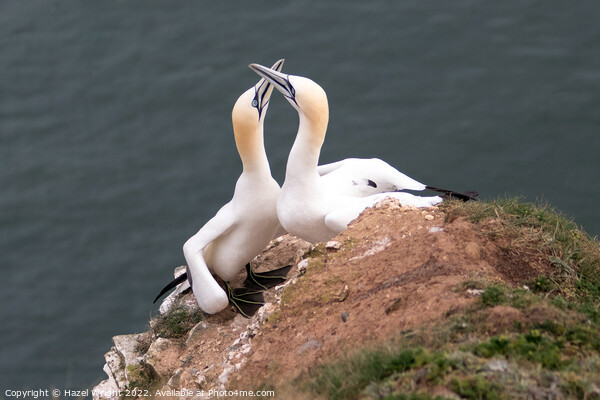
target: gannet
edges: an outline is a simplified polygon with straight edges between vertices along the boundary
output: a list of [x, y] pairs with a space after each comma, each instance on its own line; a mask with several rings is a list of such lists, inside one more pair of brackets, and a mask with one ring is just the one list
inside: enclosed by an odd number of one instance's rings
[[285, 179], [277, 200], [277, 214], [282, 227], [290, 233], [310, 242], [314, 243], [328, 240], [347, 228], [348, 224], [353, 220], [366, 208], [375, 204], [387, 196], [398, 199], [402, 205], [421, 207], [430, 207], [441, 202], [442, 198], [438, 196], [422, 197], [399, 191], [404, 190], [422, 191], [429, 187], [407, 176], [380, 159], [361, 159], [351, 158], [318, 167], [319, 154], [324, 141], [328, 123], [329, 113], [326, 93], [316, 82], [304, 77], [285, 74], [257, 64], [251, 64], [250, 68], [273, 84], [297, 111], [299, 116], [299, 125], [297, 135], [289, 155], [286, 170]]
[[[226, 282], [232, 280], [245, 265], [248, 272], [248, 280], [256, 281], [256, 275], [252, 274], [249, 263], [271, 240], [284, 233], [276, 215], [276, 200], [281, 187], [272, 177], [264, 146], [263, 135], [264, 121], [273, 87], [265, 79], [261, 79], [258, 83], [240, 96], [233, 107], [232, 120], [236, 146], [243, 165], [243, 170], [237, 181], [232, 200], [226, 204], [193, 236], [186, 241], [183, 247], [183, 251], [187, 264], [187, 272], [167, 286], [156, 299], [173, 286], [187, 279], [200, 308], [205, 312], [211, 314], [217, 313], [228, 306], [230, 299], [242, 314], [246, 314], [235, 301], [247, 294], [255, 294], [252, 289], [235, 293], [227, 284], [227, 294], [213, 277], [211, 272]], [[280, 69], [285, 60], [280, 60], [272, 67], [275, 71]], [[259, 301], [250, 301], [250, 303], [261, 305]]]

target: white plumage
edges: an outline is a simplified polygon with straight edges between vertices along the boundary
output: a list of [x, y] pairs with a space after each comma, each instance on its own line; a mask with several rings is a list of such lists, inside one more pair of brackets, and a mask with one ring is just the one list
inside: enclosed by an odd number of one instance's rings
[[[276, 201], [280, 189], [279, 185], [272, 177], [264, 146], [263, 135], [264, 120], [273, 87], [263, 79], [239, 97], [232, 111], [232, 119], [236, 145], [243, 164], [243, 171], [237, 181], [233, 197], [230, 202], [223, 206], [196, 234], [186, 241], [183, 248], [194, 295], [201, 309], [206, 312], [212, 314], [224, 309], [229, 303], [228, 296], [212, 276], [211, 271], [226, 282], [235, 277], [243, 267], [265, 248], [268, 242], [283, 232], [276, 214]], [[280, 60], [272, 68], [280, 69], [284, 60]]]
[[328, 240], [347, 228], [347, 225], [365, 209], [386, 197], [393, 197], [399, 200], [401, 204], [419, 207], [428, 207], [443, 201], [439, 196], [421, 197], [406, 193], [393, 191], [405, 189], [424, 190], [426, 186], [403, 174], [379, 159], [348, 159], [318, 167], [318, 159], [327, 129], [329, 114], [326, 94], [320, 86], [308, 78], [284, 74], [254, 63], [250, 67], [261, 76], [271, 82], [286, 98], [299, 113], [299, 123], [298, 132], [288, 158], [285, 180], [277, 200], [277, 215], [284, 230], [313, 243]]

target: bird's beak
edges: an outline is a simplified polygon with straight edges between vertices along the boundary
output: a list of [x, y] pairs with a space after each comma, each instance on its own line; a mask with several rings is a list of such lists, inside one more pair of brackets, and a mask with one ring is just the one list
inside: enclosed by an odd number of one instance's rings
[[286, 59], [280, 59], [270, 68], [273, 70], [279, 72], [281, 72], [282, 66], [285, 60]]
[[289, 80], [289, 75], [279, 72], [273, 69], [268, 68], [258, 64], [250, 64], [249, 67], [253, 70], [259, 75], [265, 79], [269, 82], [289, 100], [296, 103], [295, 98], [295, 89], [291, 84]]
[[[253, 100], [253, 106], [257, 108], [259, 114], [259, 118], [268, 105], [273, 89], [273, 85], [263, 78], [255, 85], [255, 96]], [[271, 68], [271, 70], [276, 71], [281, 71], [284, 62], [284, 58], [276, 62]]]

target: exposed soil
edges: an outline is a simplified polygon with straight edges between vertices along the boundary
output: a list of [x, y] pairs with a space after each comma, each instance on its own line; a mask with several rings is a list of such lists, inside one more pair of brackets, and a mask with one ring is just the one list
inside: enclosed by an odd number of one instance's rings
[[[444, 213], [437, 208], [423, 209], [402, 208], [391, 201], [367, 210], [333, 241], [314, 246], [288, 235], [272, 243], [253, 263], [258, 271], [273, 269], [290, 263], [294, 265], [289, 275], [289, 285], [282, 289], [271, 289], [264, 296], [272, 304], [252, 320], [244, 319], [230, 309], [205, 318], [186, 337], [179, 339], [163, 339], [159, 344], [154, 338], [146, 357], [161, 374], [163, 389], [189, 388], [206, 390], [226, 387], [232, 390], [254, 390], [265, 382], [276, 385], [291, 380], [318, 364], [362, 346], [394, 336], [400, 331], [410, 331], [441, 320], [446, 316], [464, 309], [477, 297], [465, 289], [464, 282], [481, 280], [518, 285], [551, 269], [547, 257], [532, 250], [525, 250], [501, 237], [490, 236], [495, 221], [488, 221], [486, 225], [470, 223], [461, 218], [446, 223]], [[530, 317], [510, 307], [490, 308], [489, 322], [491, 331]], [[179, 298], [180, 303], [191, 300], [191, 293]], [[247, 331], [249, 338], [235, 342]], [[306, 269], [299, 274], [298, 263]]]
[[[253, 342], [252, 351], [240, 372], [230, 382], [230, 386], [249, 387], [266, 379], [276, 384], [294, 377], [320, 362], [361, 345], [379, 341], [400, 331], [413, 329], [435, 321], [469, 304], [475, 298], [459, 288], [462, 282], [481, 278], [519, 284], [546, 271], [550, 267], [540, 254], [529, 252], [514, 253], [502, 240], [491, 241], [480, 226], [458, 219], [449, 223], [444, 223], [444, 214], [435, 208], [423, 210], [401, 208], [392, 205], [367, 210], [344, 232], [334, 239], [342, 245], [339, 250], [320, 247], [322, 253], [312, 258], [306, 275], [299, 278], [296, 285], [288, 287], [284, 293], [281, 309], [262, 329]], [[506, 317], [506, 311], [497, 310], [498, 316]]]

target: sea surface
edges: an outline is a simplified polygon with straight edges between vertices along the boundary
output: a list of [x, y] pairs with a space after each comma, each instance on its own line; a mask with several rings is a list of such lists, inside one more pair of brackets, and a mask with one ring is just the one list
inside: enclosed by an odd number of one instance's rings
[[[233, 142], [230, 113], [236, 98], [259, 79], [247, 66], [253, 62], [269, 65], [285, 57], [284, 72], [311, 77], [327, 91], [331, 111], [329, 129], [321, 155], [322, 164], [348, 157], [379, 157], [425, 184], [459, 190], [478, 190], [484, 200], [510, 194], [547, 202], [569, 215], [593, 236], [600, 234], [600, 184], [600, 5], [599, 1], [518, 0], [488, 1], [464, 0], [282, 1], [1, 0], [0, 5], [0, 274], [0, 399], [7, 389], [85, 389], [106, 378], [102, 368], [113, 335], [145, 331], [156, 293], [171, 279], [173, 269], [184, 263], [181, 247], [230, 197], [242, 167]], [[274, 93], [264, 129], [273, 176], [282, 184], [286, 160], [297, 126], [297, 114], [278, 93]]]

